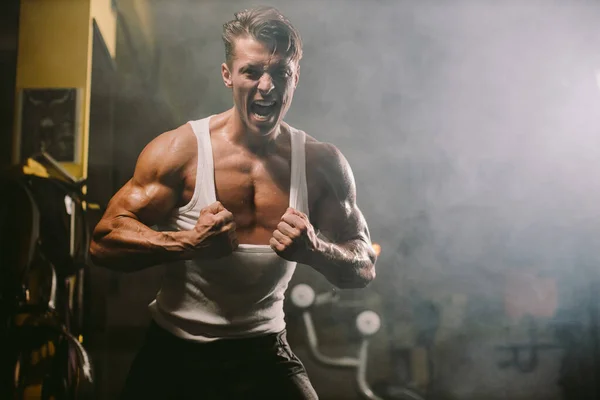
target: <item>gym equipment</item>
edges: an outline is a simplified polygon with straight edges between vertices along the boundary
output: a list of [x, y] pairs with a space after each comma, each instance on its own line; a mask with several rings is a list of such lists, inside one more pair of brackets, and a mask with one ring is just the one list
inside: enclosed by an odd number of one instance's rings
[[530, 315], [523, 319], [527, 327], [528, 340], [523, 342], [500, 345], [496, 346], [496, 350], [506, 355], [504, 359], [496, 364], [501, 369], [513, 368], [522, 373], [530, 373], [536, 370], [539, 360], [538, 353], [545, 350], [556, 350], [562, 348], [558, 344], [539, 342], [538, 335], [538, 329], [534, 317]]
[[26, 313], [15, 316], [14, 327], [10, 330], [9, 339], [14, 346], [8, 355], [12, 362], [14, 376], [13, 393], [11, 398], [22, 399], [32, 398], [51, 399], [82, 399], [93, 398], [94, 382], [92, 363], [86, 351], [78, 340], [66, 330], [53, 313], [49, 312], [43, 314], [35, 313]]
[[88, 227], [86, 223], [82, 187], [85, 182], [72, 179], [48, 154], [42, 153], [29, 159], [28, 163], [37, 167], [37, 173], [25, 173], [25, 165], [0, 176], [3, 195], [0, 199], [0, 274], [0, 340], [5, 349], [1, 361], [0, 398], [84, 399], [93, 397], [93, 367], [87, 352], [81, 344], [83, 329], [84, 282], [89, 241]]
[[[371, 310], [364, 310], [358, 313], [355, 320], [356, 327], [362, 338], [357, 357], [330, 357], [320, 352], [316, 332], [310, 311], [315, 307], [325, 304], [339, 302], [339, 297], [336, 292], [327, 292], [316, 295], [312, 287], [306, 284], [298, 284], [291, 289], [290, 298], [294, 306], [302, 310], [302, 316], [307, 336], [311, 357], [321, 364], [326, 366], [356, 369], [356, 381], [360, 393], [365, 399], [374, 400], [385, 400], [372, 391], [366, 378], [367, 372], [368, 349], [370, 338], [378, 332], [381, 326], [381, 320], [378, 314]], [[407, 388], [397, 388], [394, 394], [394, 399], [401, 400], [425, 400], [419, 394]]]

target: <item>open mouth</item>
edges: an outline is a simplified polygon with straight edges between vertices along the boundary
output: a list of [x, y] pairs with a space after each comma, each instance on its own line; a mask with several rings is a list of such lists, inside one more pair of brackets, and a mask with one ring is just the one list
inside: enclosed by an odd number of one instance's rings
[[250, 112], [254, 118], [260, 121], [265, 121], [269, 119], [273, 116], [276, 110], [277, 102], [273, 101], [255, 100], [250, 106]]

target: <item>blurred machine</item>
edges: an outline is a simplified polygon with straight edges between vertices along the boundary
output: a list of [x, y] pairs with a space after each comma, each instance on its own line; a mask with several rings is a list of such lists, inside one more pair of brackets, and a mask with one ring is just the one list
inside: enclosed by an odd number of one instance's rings
[[304, 284], [298, 284], [291, 289], [291, 300], [294, 306], [302, 310], [302, 316], [307, 337], [310, 353], [314, 360], [323, 366], [339, 368], [348, 368], [356, 370], [356, 384], [361, 396], [370, 400], [382, 400], [386, 399], [403, 400], [424, 400], [424, 398], [415, 391], [404, 387], [395, 387], [393, 393], [388, 393], [384, 396], [374, 392], [367, 380], [367, 369], [368, 351], [370, 338], [378, 332], [381, 326], [380, 316], [372, 310], [363, 310], [358, 313], [355, 320], [356, 327], [361, 337], [361, 343], [357, 357], [330, 357], [320, 352], [318, 342], [317, 333], [312, 319], [311, 312], [316, 307], [334, 302], [338, 300], [335, 292], [326, 292], [317, 295], [310, 285]]
[[0, 332], [1, 353], [0, 398], [13, 399], [83, 399], [93, 397], [94, 374], [91, 360], [82, 344], [85, 331], [84, 310], [85, 306], [86, 266], [89, 242], [89, 232], [85, 217], [85, 203], [82, 191], [84, 182], [73, 179], [49, 154], [41, 153], [28, 159], [26, 163], [3, 173], [0, 183], [3, 195], [0, 199], [0, 312], [1, 319]]

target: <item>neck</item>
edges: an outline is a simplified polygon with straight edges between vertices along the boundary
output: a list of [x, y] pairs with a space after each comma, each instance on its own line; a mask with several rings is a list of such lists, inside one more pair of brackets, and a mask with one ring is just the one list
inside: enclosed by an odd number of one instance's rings
[[251, 132], [240, 116], [235, 107], [228, 112], [227, 124], [226, 124], [227, 128], [223, 131], [229, 141], [243, 146], [256, 153], [265, 153], [274, 147], [275, 143], [281, 132], [281, 125], [277, 124], [271, 132], [264, 134], [259, 134]]

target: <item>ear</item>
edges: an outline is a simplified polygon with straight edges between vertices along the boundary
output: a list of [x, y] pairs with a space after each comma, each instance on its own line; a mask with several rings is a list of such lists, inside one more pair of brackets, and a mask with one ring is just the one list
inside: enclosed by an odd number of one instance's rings
[[221, 65], [221, 69], [222, 77], [226, 87], [231, 88], [232, 88], [232, 78], [230, 70], [226, 62]]
[[298, 84], [299, 80], [300, 72], [300, 65], [297, 65], [296, 72], [294, 79], [294, 87], [296, 88]]

